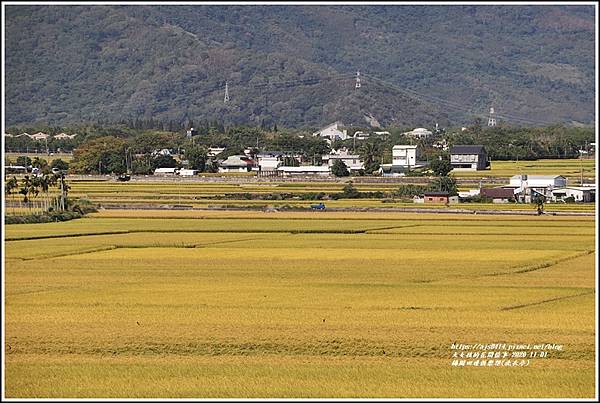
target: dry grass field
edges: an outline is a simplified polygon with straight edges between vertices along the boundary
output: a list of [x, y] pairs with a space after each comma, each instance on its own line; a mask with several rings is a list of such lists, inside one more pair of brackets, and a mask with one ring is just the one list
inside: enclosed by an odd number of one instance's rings
[[[563, 397], [593, 397], [595, 373], [595, 229], [593, 217], [527, 216], [496, 216], [414, 213], [143, 211], [110, 210], [64, 223], [7, 225], [5, 229], [6, 357], [6, 397]], [[496, 367], [452, 366], [452, 343], [557, 343], [565, 349], [551, 352], [548, 357], [531, 359], [528, 366]]]

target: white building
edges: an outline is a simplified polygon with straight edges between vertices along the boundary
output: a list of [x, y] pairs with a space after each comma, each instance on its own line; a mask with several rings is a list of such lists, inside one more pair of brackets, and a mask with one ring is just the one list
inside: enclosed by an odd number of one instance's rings
[[279, 151], [264, 151], [256, 155], [257, 163], [261, 171], [276, 171], [279, 166], [283, 163], [284, 153]]
[[476, 196], [480, 194], [480, 189], [470, 189], [466, 191], [458, 191], [458, 194], [459, 198], [468, 198]]
[[595, 187], [565, 187], [552, 190], [553, 201], [565, 201], [563, 200], [572, 196], [575, 202], [595, 202]]
[[339, 150], [333, 150], [331, 154], [326, 155], [322, 155], [321, 160], [328, 165], [330, 170], [336, 160], [341, 160], [346, 165], [349, 170], [354, 172], [359, 171], [364, 169], [364, 164], [362, 160], [358, 154], [350, 154], [347, 149], [343, 148]]
[[541, 175], [515, 175], [510, 178], [510, 185], [514, 187], [548, 187], [557, 188], [566, 187], [567, 183], [567, 179], [563, 176], [559, 175], [553, 175], [549, 176]]
[[396, 167], [409, 168], [407, 169], [416, 168], [420, 168], [426, 165], [426, 161], [420, 161], [421, 157], [421, 151], [419, 145], [395, 145], [392, 149], [392, 166]]
[[279, 166], [281, 166], [282, 162], [282, 158], [278, 157], [259, 157], [258, 160], [258, 167], [259, 165], [261, 171], [276, 171]]
[[415, 128], [414, 130], [402, 133], [404, 135], [415, 138], [421, 139], [425, 139], [431, 136], [432, 132], [424, 128]]
[[220, 154], [221, 153], [225, 150], [225, 147], [211, 147], [208, 149], [207, 156], [210, 157], [214, 157]]
[[154, 175], [159, 176], [174, 176], [177, 174], [178, 170], [177, 168], [158, 168], [154, 170]]
[[369, 138], [370, 137], [370, 133], [365, 132], [361, 131], [356, 131], [353, 136], [355, 139], [360, 140], [365, 140]]
[[223, 173], [230, 172], [250, 172], [254, 165], [254, 161], [244, 155], [234, 155], [229, 157], [225, 160], [220, 163], [218, 168], [219, 172]]
[[527, 203], [532, 202], [536, 196], [542, 196], [547, 200], [553, 200], [553, 191], [558, 188], [563, 188], [567, 186], [567, 180], [564, 176], [558, 175], [549, 176], [541, 175], [515, 175], [510, 178], [510, 187], [515, 188], [515, 193], [518, 197], [519, 201], [523, 201]]
[[198, 170], [190, 169], [180, 169], [177, 173], [181, 176], [195, 176], [198, 172]]
[[172, 150], [168, 149], [163, 149], [159, 150], [155, 150], [150, 154], [154, 157], [159, 156], [172, 156]]
[[313, 133], [313, 136], [319, 136], [323, 138], [327, 139], [328, 143], [330, 143], [336, 140], [345, 140], [349, 137], [346, 130], [341, 131], [339, 128], [343, 124], [339, 121], [337, 121], [325, 127], [324, 127], [318, 131]]
[[39, 132], [29, 136], [32, 139], [38, 141], [43, 140], [47, 140], [49, 136], [48, 134], [41, 132]]
[[54, 139], [62, 140], [73, 139], [77, 134], [70, 135], [66, 133], [62, 132], [58, 134], [53, 136]]
[[392, 164], [381, 164], [379, 171], [381, 175], [385, 177], [392, 176], [403, 176], [412, 169], [421, 168], [427, 165], [428, 161], [421, 161], [421, 151], [419, 145], [395, 145], [392, 149]]
[[303, 175], [314, 175], [329, 176], [330, 172], [329, 166], [325, 165], [321, 166], [316, 166], [313, 165], [309, 166], [300, 166], [296, 167], [286, 166], [281, 166], [276, 169], [281, 172], [284, 176]]

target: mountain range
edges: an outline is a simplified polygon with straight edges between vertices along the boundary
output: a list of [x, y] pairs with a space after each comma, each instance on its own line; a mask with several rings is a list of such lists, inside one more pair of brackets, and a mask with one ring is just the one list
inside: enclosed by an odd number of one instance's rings
[[[595, 18], [593, 6], [548, 5], [330, 6], [286, 5], [255, 6], [177, 5], [102, 6], [66, 5], [35, 6], [7, 5], [5, 19], [5, 125], [45, 123], [55, 125], [101, 120], [108, 121], [135, 118], [181, 121], [218, 120], [230, 124], [276, 124], [282, 127], [317, 127], [340, 119], [345, 124], [400, 127], [467, 124], [477, 118], [485, 119], [492, 106], [499, 121], [527, 125], [565, 124], [594, 125]], [[356, 71], [360, 71], [360, 88], [356, 88]], [[230, 101], [224, 103], [226, 82]]]

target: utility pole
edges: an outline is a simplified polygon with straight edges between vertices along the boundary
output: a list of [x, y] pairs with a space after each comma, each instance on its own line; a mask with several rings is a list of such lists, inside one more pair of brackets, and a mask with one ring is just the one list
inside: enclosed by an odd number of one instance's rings
[[64, 175], [61, 175], [60, 181], [61, 189], [61, 211], [64, 211], [65, 207], [65, 203], [64, 188]]
[[583, 155], [580, 151], [580, 186], [583, 186]]

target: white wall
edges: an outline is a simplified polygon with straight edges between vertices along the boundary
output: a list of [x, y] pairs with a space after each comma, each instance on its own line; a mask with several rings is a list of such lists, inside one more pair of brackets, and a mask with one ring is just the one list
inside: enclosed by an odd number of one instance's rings
[[410, 146], [404, 147], [394, 146], [392, 149], [392, 165], [405, 167], [410, 166], [415, 166], [417, 162], [418, 158], [418, 149], [414, 146]]

